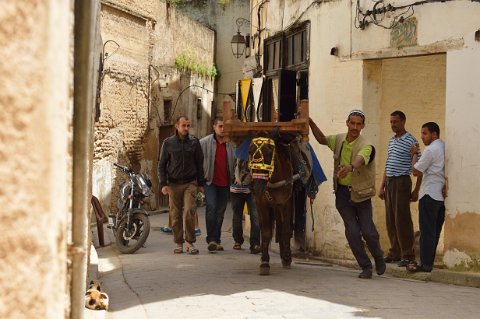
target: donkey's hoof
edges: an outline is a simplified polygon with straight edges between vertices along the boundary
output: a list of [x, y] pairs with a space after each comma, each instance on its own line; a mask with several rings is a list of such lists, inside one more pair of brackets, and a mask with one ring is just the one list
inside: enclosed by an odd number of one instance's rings
[[260, 275], [264, 276], [265, 275], [269, 275], [270, 269], [269, 265], [261, 265], [260, 268]]

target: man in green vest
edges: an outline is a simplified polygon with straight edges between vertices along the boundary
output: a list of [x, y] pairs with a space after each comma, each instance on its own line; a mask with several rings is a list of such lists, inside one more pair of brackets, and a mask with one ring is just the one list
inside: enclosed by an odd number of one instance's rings
[[365, 125], [365, 114], [360, 110], [352, 110], [349, 114], [346, 122], [348, 133], [325, 136], [311, 118], [309, 123], [313, 134], [319, 143], [328, 146], [334, 153], [334, 174], [333, 179], [336, 198], [336, 207], [344, 221], [346, 238], [354, 256], [362, 270], [358, 278], [367, 279], [372, 278], [372, 263], [365, 250], [362, 237], [366, 242], [370, 252], [374, 258], [377, 275], [382, 275], [385, 271], [386, 267], [383, 257], [383, 252], [380, 246], [379, 235], [372, 218], [372, 206], [371, 199], [375, 194], [375, 147], [360, 134]]

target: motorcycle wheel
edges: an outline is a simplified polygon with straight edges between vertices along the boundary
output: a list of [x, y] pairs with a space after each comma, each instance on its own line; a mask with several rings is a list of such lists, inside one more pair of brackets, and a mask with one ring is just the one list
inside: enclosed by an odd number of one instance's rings
[[135, 252], [143, 246], [146, 241], [150, 231], [150, 223], [147, 215], [140, 213], [134, 213], [131, 218], [131, 224], [130, 231], [127, 230], [127, 217], [122, 220], [117, 228], [115, 236], [116, 242], [117, 247], [121, 253], [126, 254], [131, 254]]

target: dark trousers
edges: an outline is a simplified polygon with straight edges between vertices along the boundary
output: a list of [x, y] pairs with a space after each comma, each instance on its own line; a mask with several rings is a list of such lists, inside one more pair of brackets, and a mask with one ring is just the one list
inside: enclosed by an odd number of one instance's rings
[[369, 251], [376, 261], [383, 259], [383, 252], [380, 246], [379, 235], [372, 218], [372, 208], [371, 199], [358, 203], [353, 203], [350, 199], [350, 191], [348, 187], [339, 185], [336, 194], [336, 207], [342, 217], [345, 227], [345, 235], [355, 258], [362, 269], [372, 268], [372, 263], [365, 250], [362, 238], [366, 241]]
[[433, 266], [435, 258], [436, 250], [445, 218], [445, 209], [444, 202], [435, 200], [428, 195], [424, 195], [419, 202], [419, 216], [420, 238], [420, 261], [422, 266], [426, 269], [431, 270]]
[[400, 259], [400, 257], [404, 259], [411, 260], [415, 260], [414, 247], [414, 236], [413, 225], [411, 216], [410, 203], [412, 184], [410, 176], [399, 176], [397, 177], [387, 177], [385, 187], [386, 226], [391, 246], [388, 256], [394, 259]]
[[213, 241], [217, 243], [221, 243], [221, 231], [229, 195], [229, 186], [224, 186], [226, 187], [211, 185], [206, 185], [205, 188], [206, 211], [206, 223], [207, 235], [206, 240], [208, 244]]
[[233, 237], [236, 243], [239, 243], [241, 246], [244, 242], [243, 231], [242, 219], [244, 208], [245, 202], [247, 206], [250, 218], [250, 249], [260, 244], [260, 233], [258, 213], [255, 207], [253, 198], [252, 194], [236, 193], [231, 193], [231, 203], [233, 214], [232, 223], [232, 227]]

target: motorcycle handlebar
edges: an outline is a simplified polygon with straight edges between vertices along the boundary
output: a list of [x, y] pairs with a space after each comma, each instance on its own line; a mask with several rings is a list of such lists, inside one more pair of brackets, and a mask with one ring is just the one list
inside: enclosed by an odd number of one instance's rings
[[125, 166], [120, 165], [116, 163], [113, 163], [113, 165], [124, 171], [126, 173], [132, 173], [133, 171], [133, 170]]

